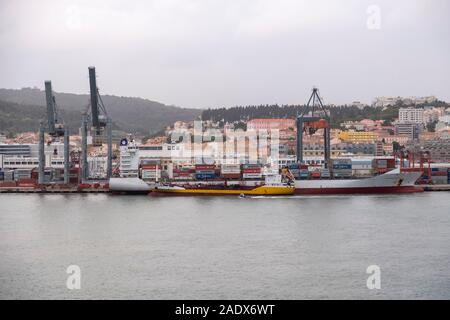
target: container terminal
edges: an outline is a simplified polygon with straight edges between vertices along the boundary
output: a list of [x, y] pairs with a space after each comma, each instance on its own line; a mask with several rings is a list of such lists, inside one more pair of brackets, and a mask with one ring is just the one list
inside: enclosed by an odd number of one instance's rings
[[[406, 193], [428, 191], [450, 191], [450, 163], [433, 163], [428, 154], [397, 153], [393, 156], [351, 157], [331, 158], [329, 114], [322, 104], [317, 88], [313, 88], [306, 110], [296, 118], [296, 156], [272, 159], [266, 163], [252, 162], [247, 158], [238, 159], [231, 163], [219, 158], [199, 160], [191, 156], [183, 156], [183, 143], [168, 143], [157, 146], [138, 145], [131, 137], [120, 139], [117, 157], [113, 158], [112, 121], [103, 102], [98, 88], [95, 67], [88, 67], [90, 96], [86, 109], [80, 116], [81, 149], [78, 153], [71, 149], [69, 131], [58, 114], [57, 102], [53, 93], [51, 81], [45, 81], [46, 120], [40, 122], [38, 144], [0, 144], [0, 192], [57, 193], [141, 193], [208, 194], [252, 194], [251, 190], [267, 190], [263, 186], [273, 185], [274, 175], [278, 185], [287, 187], [278, 193], [313, 194]], [[303, 136], [319, 130], [323, 131], [323, 159], [308, 159], [303, 152]], [[100, 156], [90, 156], [87, 149], [92, 147], [99, 147], [105, 152]]]

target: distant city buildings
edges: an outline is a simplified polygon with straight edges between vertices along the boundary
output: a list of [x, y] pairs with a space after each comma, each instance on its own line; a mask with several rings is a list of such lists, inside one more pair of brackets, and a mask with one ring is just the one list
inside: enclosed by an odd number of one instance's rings
[[438, 118], [438, 122], [436, 125], [436, 131], [450, 130], [450, 114], [448, 115], [442, 116]]
[[247, 122], [247, 130], [268, 130], [272, 129], [285, 130], [291, 128], [293, 128], [292, 129], [296, 127], [296, 120], [294, 119], [252, 119]]
[[406, 134], [408, 135], [396, 134], [398, 135], [391, 135], [383, 137], [383, 141], [385, 144], [389, 144], [391, 145], [395, 142], [396, 142], [401, 145], [405, 145], [411, 139], [410, 135]]
[[373, 143], [377, 141], [377, 137], [378, 137], [376, 133], [367, 131], [343, 131], [338, 134], [339, 140], [340, 138], [343, 142], [358, 143]]
[[421, 104], [432, 103], [436, 101], [438, 99], [434, 96], [429, 96], [425, 97], [405, 97], [407, 98], [399, 97], [375, 97], [372, 103], [372, 106], [377, 107], [384, 107], [393, 106], [399, 103], [402, 103], [406, 105], [416, 105]]
[[347, 121], [342, 123], [341, 126], [342, 127], [348, 130], [365, 131], [374, 131], [374, 130], [383, 128], [383, 126], [384, 120], [378, 120], [364, 119], [360, 121]]
[[[338, 125], [334, 124], [330, 131], [331, 141], [331, 158], [348, 157], [359, 157], [388, 156], [403, 147], [429, 151], [433, 161], [449, 161], [450, 121], [450, 108], [438, 107], [431, 105], [437, 99], [431, 96], [406, 98], [396, 97], [379, 97], [374, 100], [373, 107], [384, 107], [402, 104], [406, 107], [399, 108], [397, 119], [393, 119], [389, 109], [389, 118], [384, 120], [360, 119], [360, 115], [349, 118], [358, 120], [346, 121]], [[283, 118], [261, 118], [231, 122], [219, 121], [202, 121], [200, 132], [193, 122], [176, 121], [159, 135], [151, 138], [145, 137], [144, 143], [137, 143], [137, 150], [145, 157], [152, 159], [160, 158], [162, 167], [169, 165], [172, 160], [176, 163], [186, 163], [195, 150], [202, 150], [213, 158], [226, 154], [228, 158], [233, 156], [241, 164], [249, 161], [247, 153], [258, 144], [259, 159], [268, 160], [272, 155], [273, 141], [279, 144], [277, 150], [281, 158], [295, 160], [297, 135], [296, 128], [296, 121], [293, 117], [289, 119]], [[17, 166], [22, 168], [36, 165], [38, 132], [24, 132], [13, 137], [0, 134], [0, 149], [1, 165], [10, 168]], [[311, 163], [320, 163], [324, 158], [323, 130], [319, 129], [313, 134], [305, 134], [303, 138], [304, 156]], [[244, 133], [249, 135], [265, 131], [269, 132], [266, 141], [247, 139], [242, 150], [228, 150], [217, 137], [223, 138]], [[62, 166], [62, 151], [46, 148], [46, 166]], [[87, 155], [97, 157], [105, 154], [106, 149], [101, 147], [89, 147]], [[78, 151], [81, 143], [81, 135], [72, 135], [70, 139], [71, 149]], [[350, 105], [363, 109], [367, 105], [355, 100]], [[123, 166], [120, 170], [126, 170], [127, 154], [122, 155]], [[277, 130], [276, 136], [272, 141], [271, 130]], [[194, 132], [197, 138], [201, 135], [201, 142], [194, 141]], [[366, 116], [373, 116], [373, 109]], [[142, 136], [133, 140], [139, 142]], [[237, 145], [237, 141], [230, 144]], [[261, 147], [261, 143], [267, 144]]]
[[426, 107], [425, 106], [423, 113], [423, 121], [425, 124], [429, 123], [438, 122], [440, 117], [445, 115], [445, 110], [444, 108]]
[[400, 108], [399, 111], [399, 123], [403, 124], [406, 123], [411, 123], [422, 124], [424, 121], [424, 111], [423, 109], [413, 108]]
[[420, 134], [422, 130], [422, 124], [416, 123], [397, 123], [395, 126], [395, 134], [398, 135], [402, 135], [407, 136], [409, 140], [418, 140]]

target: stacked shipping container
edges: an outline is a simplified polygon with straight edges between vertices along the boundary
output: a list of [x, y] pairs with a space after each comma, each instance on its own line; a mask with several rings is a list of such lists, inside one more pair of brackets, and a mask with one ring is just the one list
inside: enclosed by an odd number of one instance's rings
[[373, 172], [376, 174], [380, 174], [385, 173], [394, 169], [395, 169], [395, 159], [393, 158], [377, 158], [379, 159], [374, 159], [372, 160], [372, 164]]
[[431, 179], [434, 185], [435, 184], [446, 184], [448, 183], [449, 169], [445, 167], [439, 167], [437, 168], [431, 168]]
[[193, 180], [195, 177], [195, 169], [191, 167], [180, 167], [178, 168], [174, 168], [173, 171], [173, 179], [176, 180]]
[[143, 180], [147, 180], [156, 181], [160, 179], [161, 179], [161, 170], [159, 161], [155, 160], [143, 159], [140, 163], [140, 171], [141, 177]]
[[350, 159], [332, 159], [332, 171], [335, 178], [347, 178], [352, 176], [352, 160]]
[[262, 177], [262, 169], [260, 164], [246, 164], [242, 165], [242, 178], [245, 179], [261, 179]]
[[222, 166], [221, 164], [220, 174], [221, 178], [226, 179], [240, 179], [241, 175], [241, 169], [239, 164], [223, 164]]
[[216, 166], [214, 165], [200, 164], [196, 165], [195, 166], [195, 176], [197, 180], [204, 180], [213, 179], [217, 178], [216, 171]]

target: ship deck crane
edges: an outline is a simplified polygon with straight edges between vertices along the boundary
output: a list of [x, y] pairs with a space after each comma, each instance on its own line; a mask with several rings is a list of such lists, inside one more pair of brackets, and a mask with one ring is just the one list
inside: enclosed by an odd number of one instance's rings
[[106, 136], [106, 142], [108, 146], [107, 153], [107, 179], [111, 178], [112, 172], [112, 122], [106, 111], [106, 109], [99, 93], [99, 90], [97, 86], [95, 67], [89, 67], [90, 95], [90, 115], [87, 109], [87, 111], [83, 113], [82, 126], [81, 130], [82, 136], [82, 180], [89, 180], [89, 166], [87, 158], [87, 140], [88, 132], [90, 131], [92, 138], [92, 144], [95, 146], [101, 146], [105, 140], [105, 134]]
[[303, 135], [308, 134], [312, 135], [319, 129], [323, 129], [324, 133], [324, 156], [325, 168], [331, 169], [331, 165], [330, 160], [331, 160], [330, 131], [330, 116], [328, 110], [326, 110], [318, 93], [318, 89], [314, 87], [305, 109], [301, 115], [297, 117], [296, 121], [297, 125], [297, 162], [302, 163], [303, 161]]
[[[48, 132], [51, 138], [50, 144], [56, 141], [60, 141], [60, 138], [63, 137], [64, 149], [64, 184], [69, 184], [69, 135], [68, 130], [60, 120], [58, 116], [55, 97], [53, 94], [51, 81], [45, 81], [45, 89], [47, 117], [47, 126]], [[44, 134], [45, 132], [44, 123], [40, 122], [39, 139], [39, 184], [43, 184], [44, 182], [45, 159]]]

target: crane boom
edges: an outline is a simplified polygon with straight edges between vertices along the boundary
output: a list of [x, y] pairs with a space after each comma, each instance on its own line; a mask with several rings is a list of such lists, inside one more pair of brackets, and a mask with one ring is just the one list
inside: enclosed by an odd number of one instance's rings
[[47, 114], [48, 124], [49, 134], [51, 135], [56, 133], [55, 126], [57, 120], [56, 117], [55, 101], [54, 98], [52, 91], [52, 86], [51, 81], [45, 81], [46, 102], [47, 108]]
[[99, 114], [98, 101], [98, 93], [97, 89], [96, 78], [95, 67], [89, 67], [90, 92], [91, 114], [93, 127], [100, 128]]
[[64, 124], [59, 122], [58, 117], [55, 98], [53, 94], [51, 81], [45, 81], [45, 89], [46, 97], [47, 113], [48, 131], [50, 136], [55, 137], [60, 137], [64, 135]]

